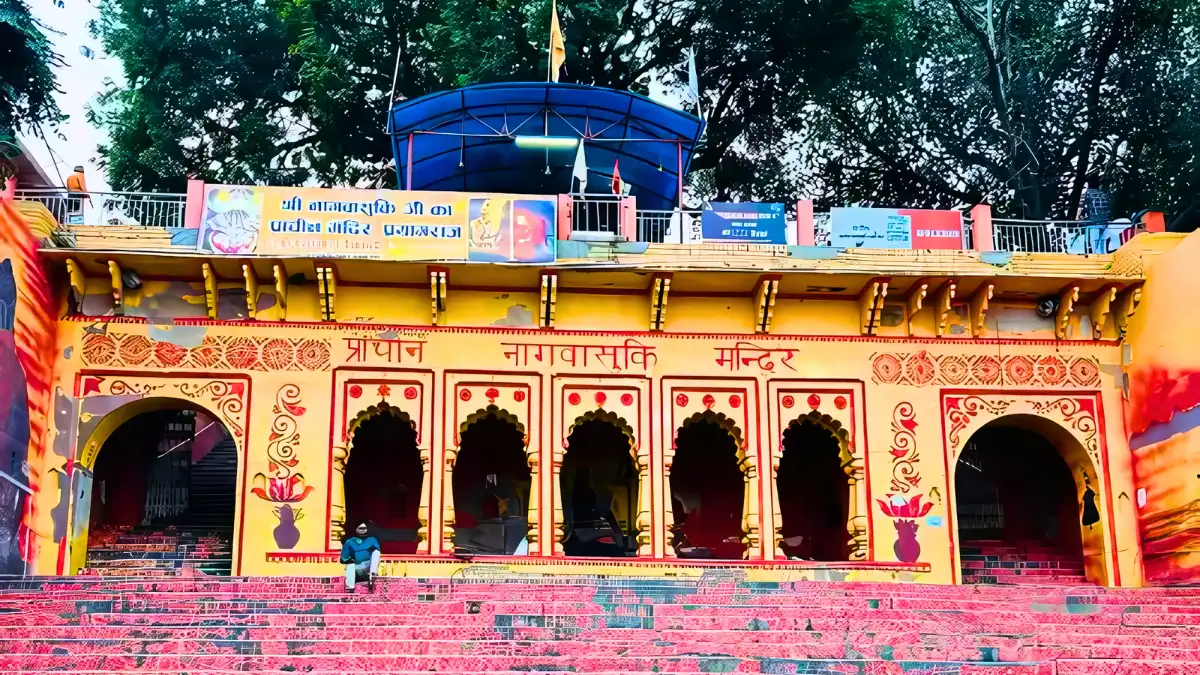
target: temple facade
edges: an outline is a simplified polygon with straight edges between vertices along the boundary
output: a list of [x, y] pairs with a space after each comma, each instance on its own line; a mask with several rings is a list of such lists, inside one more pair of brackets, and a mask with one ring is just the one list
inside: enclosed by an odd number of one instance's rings
[[72, 574], [111, 563], [122, 531], [210, 529], [229, 550], [228, 572], [243, 575], [334, 575], [346, 527], [368, 521], [384, 545], [384, 574], [427, 576], [485, 562], [508, 568], [612, 574], [696, 575], [713, 566], [746, 567], [755, 578], [987, 583], [982, 558], [998, 554], [1028, 575], [1126, 587], [1143, 584], [1137, 486], [1125, 423], [1125, 344], [1152, 261], [1178, 244], [1182, 235], [1140, 234], [1114, 254], [1088, 256], [977, 251], [815, 250], [793, 246], [651, 244], [632, 252], [620, 244], [560, 239], [557, 260], [544, 266], [189, 254], [153, 233], [75, 226], [76, 239], [44, 247], [40, 253], [58, 287], [46, 451], [30, 475], [34, 490], [29, 513], [37, 574]]

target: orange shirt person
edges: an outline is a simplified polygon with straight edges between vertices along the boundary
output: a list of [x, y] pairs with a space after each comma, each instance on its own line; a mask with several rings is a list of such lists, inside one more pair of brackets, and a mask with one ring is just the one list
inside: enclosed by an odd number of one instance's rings
[[91, 200], [87, 192], [83, 166], [76, 166], [73, 173], [66, 179], [68, 220], [73, 224], [81, 224], [83, 217], [83, 201], [87, 200], [91, 204]]

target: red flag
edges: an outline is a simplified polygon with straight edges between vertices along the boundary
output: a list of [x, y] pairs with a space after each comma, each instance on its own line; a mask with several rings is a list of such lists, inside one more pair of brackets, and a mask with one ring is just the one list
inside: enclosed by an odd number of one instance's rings
[[623, 182], [619, 173], [619, 159], [614, 161], [614, 168], [612, 186], [613, 193], [619, 195], [623, 194]]

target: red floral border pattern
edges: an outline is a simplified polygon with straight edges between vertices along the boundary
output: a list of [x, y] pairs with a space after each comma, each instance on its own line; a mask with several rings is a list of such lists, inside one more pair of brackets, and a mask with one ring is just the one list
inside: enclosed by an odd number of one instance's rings
[[914, 406], [908, 402], [900, 402], [894, 407], [892, 424], [893, 438], [890, 450], [892, 457], [892, 489], [904, 495], [918, 486], [921, 478], [917, 465], [919, 461], [915, 431], [917, 425]]
[[94, 333], [85, 336], [81, 351], [84, 365], [91, 367], [131, 367], [146, 368], [257, 371], [326, 371], [330, 369], [330, 340], [324, 339], [209, 335], [200, 345], [189, 348], [137, 334]]
[[877, 353], [872, 355], [872, 381], [879, 384], [895, 384], [911, 386], [943, 385], [948, 386], [992, 386], [1005, 385], [1092, 388], [1100, 385], [1100, 368], [1098, 359], [1090, 356], [1044, 355], [934, 355], [924, 351], [912, 353]]

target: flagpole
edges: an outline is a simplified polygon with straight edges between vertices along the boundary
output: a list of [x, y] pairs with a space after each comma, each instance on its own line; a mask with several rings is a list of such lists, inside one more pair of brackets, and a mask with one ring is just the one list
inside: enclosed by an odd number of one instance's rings
[[550, 37], [548, 47], [547, 80], [545, 81], [549, 84], [552, 80], [554, 40], [553, 29], [554, 22], [556, 18], [556, 0], [552, 0], [552, 12]]

